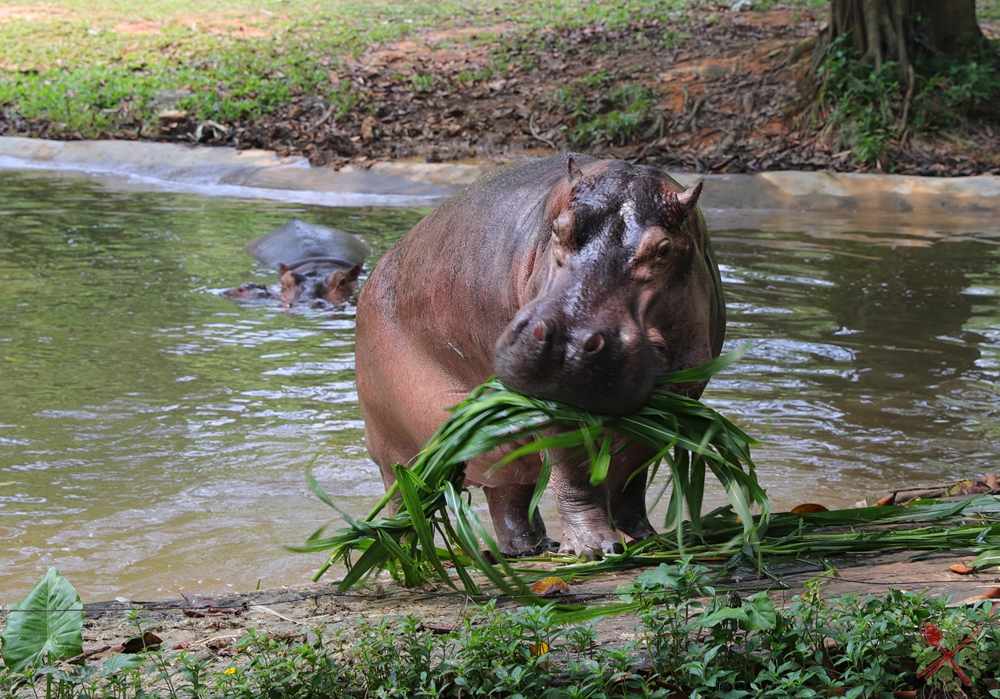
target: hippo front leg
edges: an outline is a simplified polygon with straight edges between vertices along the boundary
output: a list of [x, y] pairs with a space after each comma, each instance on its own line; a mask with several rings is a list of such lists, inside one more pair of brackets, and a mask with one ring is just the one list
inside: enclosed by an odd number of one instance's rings
[[644, 465], [654, 455], [653, 451], [640, 445], [633, 444], [612, 463], [606, 483], [609, 500], [609, 510], [616, 529], [634, 541], [641, 541], [657, 534], [649, 522], [646, 505], [646, 490], [648, 470]]
[[531, 555], [558, 547], [558, 543], [548, 537], [540, 513], [536, 507], [533, 518], [528, 517], [530, 503], [534, 488], [534, 484], [515, 484], [502, 486], [483, 488], [501, 552], [507, 556], [515, 557]]
[[551, 481], [563, 530], [560, 552], [574, 554], [591, 560], [598, 554], [620, 553], [624, 550], [622, 534], [615, 530], [610, 516], [608, 490], [604, 485], [596, 486], [590, 484], [590, 470], [586, 461], [581, 463], [577, 460], [559, 462], [552, 468]]

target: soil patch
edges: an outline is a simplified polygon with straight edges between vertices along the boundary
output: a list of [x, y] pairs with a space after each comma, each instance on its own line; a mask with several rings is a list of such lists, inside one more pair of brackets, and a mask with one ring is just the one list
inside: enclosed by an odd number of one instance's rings
[[14, 5], [10, 6], [0, 7], [0, 22], [8, 22], [16, 19], [30, 21], [51, 21], [55, 19], [71, 19], [76, 17], [76, 12], [70, 9], [44, 5]]

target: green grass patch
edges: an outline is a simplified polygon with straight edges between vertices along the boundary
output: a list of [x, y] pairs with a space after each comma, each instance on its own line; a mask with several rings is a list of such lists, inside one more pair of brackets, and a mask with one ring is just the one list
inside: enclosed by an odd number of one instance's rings
[[[538, 32], [597, 23], [616, 30], [643, 18], [669, 19], [695, 4], [686, 0], [625, 0], [615, 3], [585, 3], [575, 0], [532, 3], [523, 0], [492, 2], [485, 0], [395, 3], [381, 1], [362, 3], [332, 0], [319, 5], [226, 0], [204, 3], [176, 0], [139, 7], [126, 1], [64, 0], [44, 6], [51, 9], [48, 21], [13, 19], [0, 23], [0, 107], [13, 115], [49, 124], [50, 132], [73, 131], [92, 138], [106, 131], [123, 131], [138, 135], [152, 126], [164, 105], [153, 102], [157, 92], [186, 89], [193, 94], [179, 105], [203, 121], [228, 122], [265, 117], [302, 96], [338, 106], [344, 99], [332, 75], [369, 46], [391, 43], [424, 28], [442, 29], [454, 26], [488, 26], [511, 21], [517, 30], [503, 40], [490, 70], [501, 73], [514, 64], [529, 71], [536, 61]], [[635, 106], [619, 108], [619, 116], [607, 116], [603, 131], [620, 140], [632, 133], [637, 112]], [[120, 24], [151, 23], [154, 33], [124, 33]], [[416, 91], [431, 90], [428, 75], [411, 84]], [[472, 82], [488, 76], [470, 74], [464, 77]], [[354, 94], [349, 102], [363, 101], [364, 95]], [[681, 35], [674, 32], [666, 40], [676, 42]]]
[[651, 88], [637, 82], [610, 88], [610, 77], [604, 72], [579, 80], [573, 86], [560, 88], [547, 96], [542, 102], [548, 110], [566, 113], [570, 116], [571, 125], [561, 127], [569, 144], [575, 148], [585, 148], [601, 140], [616, 145], [625, 145], [634, 141], [641, 135], [652, 135], [651, 131], [655, 131], [658, 94]]

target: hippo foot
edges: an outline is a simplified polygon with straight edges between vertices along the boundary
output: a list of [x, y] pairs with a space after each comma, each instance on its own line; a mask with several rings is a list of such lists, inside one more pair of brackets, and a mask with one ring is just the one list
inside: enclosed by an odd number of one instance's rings
[[528, 557], [555, 550], [559, 547], [559, 543], [544, 535], [541, 540], [534, 539], [530, 540], [526, 539], [521, 539], [511, 542], [503, 542], [501, 545], [501, 550], [506, 557], [513, 558], [519, 558]]
[[636, 525], [623, 524], [619, 528], [619, 532], [623, 534], [627, 539], [631, 539], [630, 544], [647, 539], [657, 535], [657, 534], [648, 521], [644, 520]]
[[564, 529], [562, 544], [559, 549], [560, 553], [575, 555], [589, 561], [595, 560], [599, 556], [622, 553], [627, 545], [635, 543], [633, 538], [619, 531], [610, 530], [602, 531], [595, 531], [587, 530], [579, 532], [571, 532]]

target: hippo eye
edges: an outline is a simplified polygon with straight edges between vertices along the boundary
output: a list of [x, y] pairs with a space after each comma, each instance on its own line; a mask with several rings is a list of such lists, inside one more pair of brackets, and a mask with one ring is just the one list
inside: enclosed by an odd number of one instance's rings
[[669, 240], [664, 239], [658, 244], [656, 252], [656, 256], [661, 259], [666, 257], [670, 254], [671, 250], [671, 245]]

